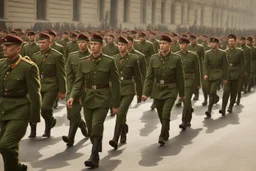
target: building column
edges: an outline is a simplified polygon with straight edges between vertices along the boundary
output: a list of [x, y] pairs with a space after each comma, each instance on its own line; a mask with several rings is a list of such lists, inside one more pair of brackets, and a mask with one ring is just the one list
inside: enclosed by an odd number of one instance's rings
[[183, 23], [184, 25], [188, 25], [188, 5], [189, 4], [185, 3], [183, 5], [184, 12], [183, 10]]
[[205, 6], [204, 9], [204, 26], [212, 26], [212, 8], [207, 6]]
[[182, 24], [181, 21], [181, 9], [182, 7], [180, 3], [178, 2], [176, 2], [175, 5], [175, 24], [177, 25]]

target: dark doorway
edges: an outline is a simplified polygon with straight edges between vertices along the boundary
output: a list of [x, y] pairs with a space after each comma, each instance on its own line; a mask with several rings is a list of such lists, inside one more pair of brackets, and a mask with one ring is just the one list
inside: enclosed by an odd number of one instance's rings
[[110, 7], [110, 23], [113, 28], [117, 28], [118, 20], [117, 22], [118, 16], [118, 0], [111, 0]]

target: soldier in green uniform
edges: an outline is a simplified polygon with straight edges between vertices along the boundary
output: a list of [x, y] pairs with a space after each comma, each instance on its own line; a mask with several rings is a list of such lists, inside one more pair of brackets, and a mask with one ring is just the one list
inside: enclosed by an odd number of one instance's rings
[[249, 76], [248, 85], [248, 87], [247, 92], [251, 92], [251, 89], [253, 85], [253, 81], [256, 74], [256, 47], [254, 46], [253, 45], [253, 41], [252, 37], [247, 37], [246, 41], [247, 47], [248, 45], [251, 49], [251, 68]]
[[[121, 140], [121, 144], [126, 142], [126, 135], [128, 132], [128, 126], [126, 122], [126, 118], [130, 104], [134, 98], [134, 96], [137, 92], [137, 99], [141, 98], [142, 94], [142, 79], [140, 70], [139, 66], [139, 62], [137, 56], [131, 53], [128, 53], [128, 40], [124, 37], [120, 36], [119, 39], [118, 46], [120, 54], [113, 56], [119, 71], [121, 86], [121, 102], [119, 108], [118, 113], [116, 117], [116, 122], [115, 126], [113, 139], [109, 142], [110, 145], [116, 149], [118, 148], [118, 141], [121, 134], [122, 134]], [[135, 89], [135, 83], [136, 85], [136, 92]]]
[[205, 53], [205, 57], [203, 63], [203, 67], [204, 81], [205, 87], [209, 96], [209, 102], [208, 109], [205, 113], [207, 117], [211, 117], [212, 109], [213, 106], [216, 98], [217, 98], [217, 91], [220, 86], [222, 79], [225, 86], [227, 84], [228, 74], [228, 64], [226, 55], [225, 51], [222, 50], [218, 48], [219, 44], [219, 39], [215, 38], [210, 38], [210, 44], [211, 50], [209, 50]]
[[[99, 34], [94, 34], [91, 39], [90, 45], [92, 53], [91, 55], [87, 57], [82, 59], [79, 63], [76, 79], [73, 86], [70, 94], [70, 98], [67, 102], [68, 107], [72, 107], [74, 100], [79, 97], [82, 89], [83, 89], [85, 94], [82, 99], [82, 104], [84, 108], [84, 113], [88, 129], [88, 131], [92, 144], [92, 150], [90, 158], [85, 162], [85, 167], [97, 168], [99, 165], [99, 154], [102, 150], [102, 142], [104, 127], [104, 122], [109, 109], [110, 103], [113, 107], [113, 113], [117, 114], [120, 103], [121, 96], [120, 95], [120, 81], [117, 68], [114, 59], [102, 53], [103, 43], [103, 39]], [[111, 87], [109, 85], [111, 81]]]
[[228, 45], [227, 37], [224, 36], [221, 41], [219, 45], [219, 48], [223, 50], [226, 50]]
[[107, 55], [109, 56], [113, 56], [119, 53], [119, 51], [117, 46], [114, 42], [115, 38], [115, 36], [111, 34], [107, 36], [107, 45], [104, 47], [103, 48], [102, 52]]
[[159, 119], [161, 123], [162, 127], [161, 126], [161, 131], [158, 142], [161, 146], [165, 145], [165, 141], [169, 140], [169, 124], [171, 115], [171, 111], [176, 99], [179, 91], [180, 98], [183, 100], [184, 98], [184, 85], [185, 87], [183, 68], [180, 56], [171, 52], [171, 38], [166, 35], [162, 35], [160, 41], [160, 53], [152, 56], [149, 63], [147, 75], [145, 80], [144, 85], [142, 100], [146, 101], [149, 96], [152, 96], [155, 102], [158, 113]]
[[184, 76], [185, 80], [185, 89], [184, 106], [182, 114], [182, 123], [178, 126], [183, 130], [185, 130], [187, 126], [191, 126], [191, 124], [192, 114], [194, 110], [192, 107], [191, 100], [193, 93], [194, 87], [200, 88], [200, 73], [199, 58], [197, 54], [188, 50], [188, 45], [190, 42], [188, 39], [184, 38], [180, 38], [179, 42], [181, 51], [176, 53], [181, 56], [181, 60], [183, 65]]
[[228, 102], [229, 97], [230, 95], [230, 102], [227, 112], [232, 113], [238, 90], [239, 79], [243, 78], [244, 74], [245, 61], [244, 52], [242, 49], [236, 47], [235, 44], [236, 40], [236, 36], [232, 34], [231, 33], [228, 37], [228, 49], [227, 47], [226, 52], [228, 63], [228, 70], [229, 70], [227, 83], [224, 87], [222, 103], [222, 107], [220, 111], [218, 112], [221, 113], [224, 117], [226, 113], [226, 106]]
[[70, 35], [70, 39], [71, 41], [66, 44], [65, 53], [65, 60], [67, 60], [68, 55], [72, 52], [78, 51], [79, 49], [78, 43], [77, 40], [77, 36], [79, 36], [75, 33], [71, 33]]
[[69, 38], [69, 32], [67, 31], [63, 31], [62, 38], [59, 43], [60, 44], [62, 45], [65, 50], [66, 48], [66, 46], [69, 41], [70, 41]]
[[40, 89], [39, 72], [37, 67], [34, 63], [27, 59], [23, 58], [19, 55], [22, 43], [22, 39], [16, 36], [8, 35], [3, 40], [4, 48], [4, 53], [7, 58], [0, 60], [0, 128], [0, 152], [2, 155], [4, 163], [4, 171], [27, 171], [27, 166], [19, 162], [19, 144], [20, 140], [24, 137], [29, 121], [32, 125], [40, 122], [40, 108], [41, 102]]
[[[50, 36], [44, 32], [39, 35], [39, 41], [40, 51], [34, 54], [31, 59], [36, 63], [39, 69], [41, 78], [41, 89], [42, 101], [41, 114], [45, 121], [45, 131], [43, 137], [51, 137], [51, 129], [56, 125], [56, 120], [53, 116], [53, 111], [52, 109], [57, 96], [62, 99], [66, 98], [65, 97], [66, 89], [66, 83], [64, 65], [64, 59], [63, 54], [50, 47]], [[31, 133], [29, 137], [32, 138], [36, 136], [36, 125], [31, 125]]]
[[[237, 101], [236, 102], [238, 106], [240, 103], [241, 96], [241, 92], [244, 91], [246, 93], [247, 93], [248, 81], [249, 74], [251, 69], [251, 48], [245, 44], [246, 38], [241, 36], [239, 41], [241, 49], [243, 49], [245, 58], [245, 63], [244, 74], [243, 79], [242, 77], [239, 81], [239, 84], [237, 97]], [[245, 86], [245, 90], [244, 88]]]
[[172, 42], [171, 51], [174, 53], [178, 52], [179, 50], [180, 52], [180, 49], [178, 41], [178, 34], [174, 33], [172, 33]]
[[[87, 36], [83, 34], [78, 35], [78, 39], [79, 51], [74, 52], [70, 53], [67, 59], [66, 66], [67, 86], [67, 99], [69, 99], [72, 88], [75, 81], [75, 77], [77, 72], [78, 66], [79, 61], [84, 57], [88, 57], [91, 53], [88, 48], [89, 40]], [[68, 136], [63, 136], [62, 138], [65, 143], [67, 143], [67, 147], [73, 146], [76, 132], [78, 128], [80, 128], [82, 132], [82, 134], [86, 137], [88, 137], [87, 129], [85, 123], [81, 118], [81, 116], [80, 112], [82, 108], [82, 106], [80, 102], [80, 98], [83, 96], [81, 95], [76, 99], [75, 100], [71, 109], [67, 108], [68, 118], [70, 122], [70, 124]]]
[[35, 35], [36, 37], [36, 33], [32, 31], [31, 31], [27, 33], [28, 39], [29, 42], [22, 48], [21, 55], [23, 56], [27, 56], [31, 58], [33, 54], [39, 51], [40, 50], [39, 45], [34, 41], [36, 41], [35, 37], [36, 39]]
[[151, 30], [149, 39], [153, 44], [155, 53], [158, 53], [160, 47], [159, 42], [160, 41], [156, 39], [156, 33], [152, 31]]

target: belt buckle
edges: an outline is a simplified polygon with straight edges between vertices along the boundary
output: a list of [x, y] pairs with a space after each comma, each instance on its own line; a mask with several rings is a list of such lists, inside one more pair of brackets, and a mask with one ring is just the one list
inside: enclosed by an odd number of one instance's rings
[[230, 63], [230, 67], [234, 66], [232, 65], [234, 64]]
[[164, 84], [164, 80], [160, 80], [160, 84]]
[[96, 87], [98, 86], [94, 85], [93, 84], [92, 89], [96, 90], [98, 88]]
[[124, 78], [122, 77], [119, 78], [122, 80], [124, 80]]

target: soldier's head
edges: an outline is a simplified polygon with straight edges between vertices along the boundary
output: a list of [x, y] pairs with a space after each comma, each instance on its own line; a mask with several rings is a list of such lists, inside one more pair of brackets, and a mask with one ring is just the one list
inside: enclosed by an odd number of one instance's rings
[[177, 42], [178, 38], [178, 34], [174, 33], [172, 33], [172, 40], [173, 42]]
[[246, 40], [246, 44], [249, 46], [251, 46], [253, 42], [253, 38], [251, 37], [247, 37]]
[[27, 35], [29, 42], [34, 42], [36, 37], [36, 33], [33, 31], [29, 31], [27, 34]]
[[118, 40], [118, 48], [120, 53], [124, 53], [128, 51], [129, 44], [128, 46], [129, 41], [123, 36], [120, 36]]
[[242, 36], [241, 38], [240, 36], [239, 42], [241, 46], [244, 46], [245, 44], [246, 38]]
[[84, 51], [88, 49], [88, 45], [89, 39], [85, 34], [78, 34], [80, 35], [76, 38], [78, 39], [78, 43], [80, 51]]
[[172, 40], [171, 39], [168, 35], [161, 35], [160, 42], [159, 41], [160, 49], [161, 54], [162, 53], [166, 53], [170, 51], [171, 45]]
[[133, 30], [131, 31], [129, 36], [133, 38], [134, 39], [136, 39], [137, 35], [137, 31]]
[[23, 41], [20, 37], [12, 35], [6, 35], [4, 39], [1, 42], [3, 46], [4, 57], [5, 55], [8, 58], [13, 58], [18, 56], [20, 52], [21, 48], [21, 45]]
[[0, 29], [0, 38], [6, 37], [5, 36], [9, 33], [5, 30]]
[[64, 30], [62, 34], [62, 38], [64, 39], [68, 39], [69, 37], [69, 32], [65, 30]]
[[139, 34], [139, 39], [141, 42], [145, 42], [146, 40], [146, 33], [142, 32], [140, 33]]
[[204, 42], [208, 42], [209, 38], [207, 35], [203, 35], [202, 38], [202, 39]]
[[38, 39], [39, 46], [41, 51], [47, 51], [50, 47], [50, 35], [46, 33], [40, 33], [39, 36], [39, 41]]
[[110, 44], [114, 43], [115, 39], [115, 36], [113, 34], [109, 34], [107, 37], [107, 43]]
[[191, 34], [190, 36], [189, 34], [189, 40], [191, 44], [191, 45], [195, 45], [197, 42], [197, 37], [195, 35]]
[[128, 44], [128, 51], [132, 49], [134, 44], [134, 38], [130, 36], [127, 36]]
[[215, 38], [210, 38], [210, 45], [211, 49], [212, 49], [214, 50], [218, 48], [219, 44], [219, 39]]
[[72, 42], [76, 42], [77, 41], [77, 37], [78, 37], [77, 33], [73, 32], [71, 33], [70, 34], [70, 39]]
[[231, 48], [235, 47], [237, 37], [236, 39], [236, 36], [233, 34], [229, 34], [228, 37], [228, 46]]
[[191, 42], [186, 38], [180, 38], [179, 41], [179, 45], [182, 53], [183, 52], [187, 52], [188, 50], [188, 44]]
[[48, 33], [50, 37], [50, 42], [53, 43], [55, 42], [57, 35], [57, 33], [55, 31], [51, 30], [49, 30]]
[[156, 39], [156, 33], [152, 31], [151, 31], [149, 36], [151, 37], [148, 37], [152, 40]]
[[93, 54], [97, 54], [102, 52], [103, 44], [103, 38], [98, 34], [93, 34], [90, 41], [90, 45], [91, 51]]

